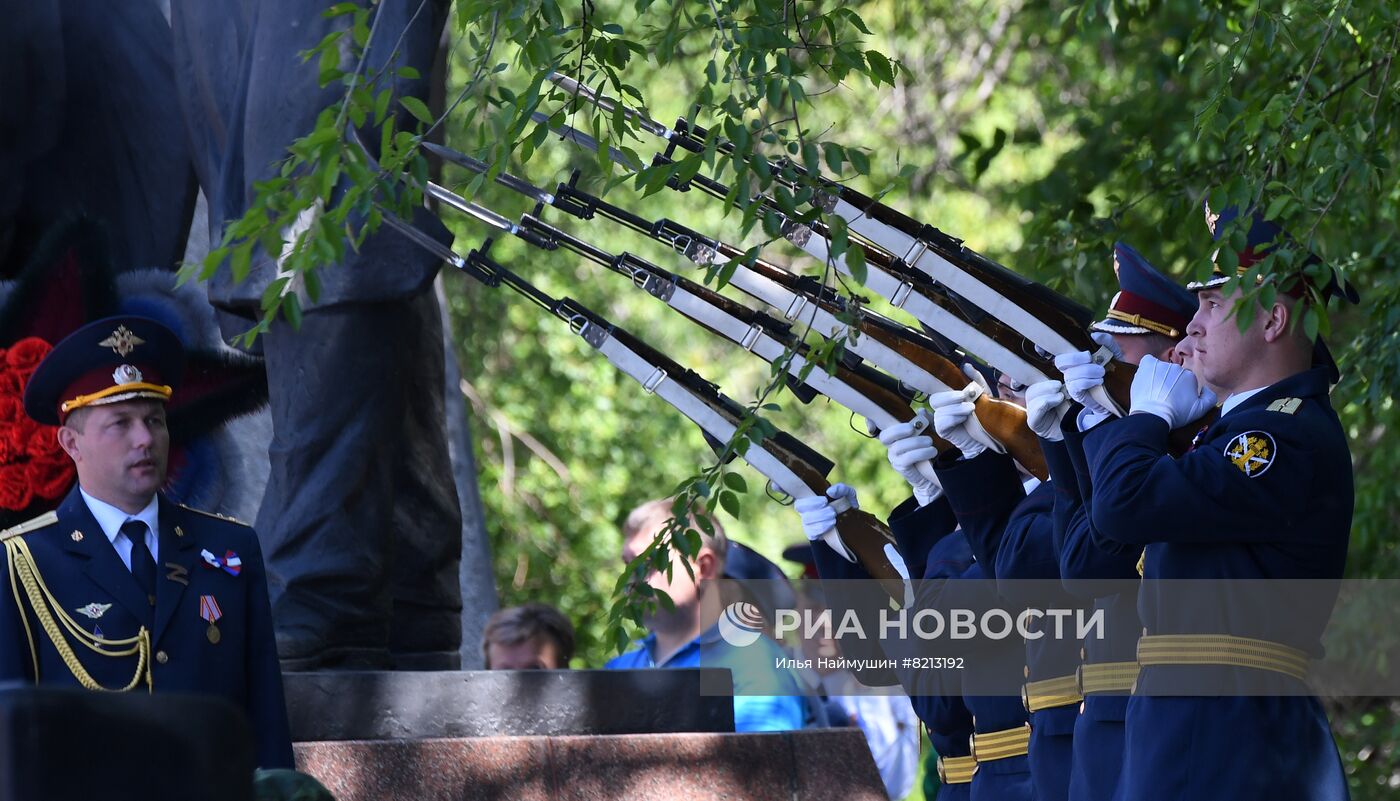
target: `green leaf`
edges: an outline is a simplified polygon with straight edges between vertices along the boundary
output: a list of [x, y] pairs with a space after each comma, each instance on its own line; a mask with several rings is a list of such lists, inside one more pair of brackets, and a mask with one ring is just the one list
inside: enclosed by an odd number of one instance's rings
[[295, 331], [299, 330], [302, 323], [302, 309], [298, 296], [294, 291], [284, 296], [282, 300], [282, 312]]
[[333, 5], [324, 11], [322, 16], [326, 18], [333, 18], [347, 14], [353, 13], [360, 10], [360, 6], [352, 2], [341, 2]]
[[740, 506], [738, 498], [733, 492], [723, 491], [719, 493], [718, 499], [720, 507], [733, 517], [738, 518], [740, 515]]
[[414, 117], [423, 123], [431, 125], [435, 120], [425, 103], [417, 98], [410, 96], [401, 97], [399, 103]]
[[1306, 337], [1310, 340], [1316, 339], [1319, 329], [1319, 319], [1317, 310], [1310, 305], [1304, 313], [1303, 322]]
[[868, 272], [863, 250], [861, 246], [853, 244], [848, 250], [845, 255], [846, 264], [856, 282], [861, 285], [865, 284]]
[[745, 480], [739, 473], [733, 472], [725, 473], [724, 480], [724, 484], [728, 487], [738, 492], [742, 493], [747, 492], [747, 485]]
[[846, 150], [846, 155], [853, 167], [859, 174], [868, 175], [870, 171], [870, 166], [869, 157], [862, 151], [858, 149], [853, 148]]
[[892, 86], [894, 85], [894, 75], [892, 66], [888, 58], [881, 53], [872, 49], [865, 53], [872, 75], [877, 82], [881, 81]]
[[230, 266], [233, 279], [235, 284], [240, 283], [246, 279], [249, 273], [253, 242], [244, 242], [234, 249]]

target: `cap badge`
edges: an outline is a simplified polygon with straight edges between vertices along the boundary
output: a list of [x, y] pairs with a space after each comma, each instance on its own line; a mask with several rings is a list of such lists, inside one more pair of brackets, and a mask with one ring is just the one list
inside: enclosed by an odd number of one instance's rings
[[120, 356], [125, 357], [134, 351], [136, 347], [146, 343], [123, 325], [117, 328], [110, 336], [100, 342], [98, 346], [110, 348]]
[[116, 385], [123, 385], [142, 382], [143, 376], [140, 370], [134, 366], [129, 364], [122, 364], [116, 369], [112, 375]]

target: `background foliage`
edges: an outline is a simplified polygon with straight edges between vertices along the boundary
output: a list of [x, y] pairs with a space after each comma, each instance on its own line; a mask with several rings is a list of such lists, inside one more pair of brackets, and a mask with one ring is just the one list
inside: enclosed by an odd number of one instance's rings
[[[868, 193], [894, 187], [891, 203], [1016, 269], [1099, 308], [1115, 290], [1108, 253], [1121, 238], [1182, 279], [1207, 273], [1213, 248], [1201, 218], [1201, 202], [1258, 204], [1360, 289], [1364, 305], [1316, 316], [1348, 374], [1333, 396], [1351, 440], [1358, 482], [1350, 571], [1362, 577], [1396, 574], [1397, 450], [1392, 447], [1400, 358], [1394, 242], [1397, 218], [1396, 54], [1400, 9], [1385, 0], [1242, 2], [1235, 0], [995, 0], [705, 1], [594, 0], [566, 8], [551, 0], [458, 0], [450, 30], [449, 117], [436, 121], [421, 103], [402, 103], [410, 128], [445, 131], [448, 144], [547, 185], [582, 167], [591, 188], [607, 187], [606, 163], [550, 138], [528, 120], [532, 109], [558, 110], [541, 77], [554, 67], [612, 76], [612, 89], [667, 122], [703, 103], [699, 123], [753, 134], [753, 150], [770, 158], [790, 152], [814, 165], [818, 142], [841, 146], [846, 178]], [[611, 589], [620, 570], [618, 524], [636, 503], [667, 494], [714, 459], [693, 427], [609, 366], [561, 323], [513, 296], [446, 276], [473, 422], [503, 604], [538, 599], [559, 604], [580, 627], [580, 664], [599, 665], [612, 651], [602, 638]], [[381, 165], [422, 177], [427, 170], [411, 133], [395, 130], [388, 97], [364, 87], [339, 48], [327, 44], [316, 53], [324, 80], [344, 82], [347, 99], [301, 144], [274, 193], [246, 220], [206, 268], [246, 265], [252, 241], [274, 250], [278, 233], [309, 208], [327, 207], [286, 259], [289, 272], [309, 275], [338, 254], [319, 237], [336, 237], [351, 204], [369, 204], [377, 175], [342, 138], [343, 121], [382, 127]], [[543, 254], [507, 240], [492, 254], [553, 293], [573, 295], [748, 401], [767, 381], [767, 367], [682, 321], [619, 278], [560, 254]], [[900, 500], [906, 489], [855, 420], [820, 401], [804, 408], [785, 395], [772, 419], [836, 461], [835, 478], [861, 487], [864, 507], [880, 512]], [[1398, 785], [1393, 707], [1359, 702], [1336, 721], [1358, 799]], [[637, 192], [638, 184], [612, 187], [608, 200], [748, 245], [764, 241], [752, 222], [694, 194]], [[721, 518], [734, 537], [772, 556], [801, 536], [795, 514], [751, 491], [738, 515]], [[680, 258], [601, 222], [579, 223], [544, 215], [610, 251], [633, 250], [672, 270], [686, 269]], [[481, 179], [447, 170], [445, 182], [504, 212], [519, 214], [525, 203]], [[627, 139], [625, 120], [591, 118], [585, 109], [569, 119], [647, 157], [657, 144], [644, 136]], [[825, 272], [784, 246], [771, 246], [764, 257], [818, 276]], [[761, 177], [769, 160], [726, 161], [727, 179]], [[454, 221], [460, 252], [480, 243], [487, 231], [464, 219]], [[354, 6], [338, 10], [353, 17], [351, 55], [374, 34]], [[296, 317], [297, 296], [274, 289], [267, 308]], [[1297, 263], [1298, 253], [1285, 247], [1265, 269]], [[402, 207], [417, 201], [412, 188], [393, 198]], [[358, 190], [333, 192], [343, 174]]]
[[[1392, 251], [1400, 196], [1394, 180], [1397, 10], [1388, 3], [1050, 2], [873, 2], [848, 3], [874, 32], [869, 41], [905, 68], [895, 86], [838, 88], [819, 97], [804, 122], [824, 139], [870, 149], [871, 173], [857, 188], [878, 192], [913, 167], [890, 201], [1012, 267], [1100, 308], [1115, 289], [1108, 253], [1121, 238], [1182, 279], [1208, 268], [1211, 243], [1201, 218], [1200, 201], [1213, 188], [1232, 200], [1258, 198], [1308, 247], [1342, 269], [1364, 296], [1361, 308], [1332, 309], [1330, 338], [1348, 375], [1333, 396], [1353, 443], [1358, 502], [1349, 568], [1357, 576], [1396, 576], [1397, 450], [1392, 448], [1397, 378], [1397, 275]], [[632, 505], [667, 493], [711, 456], [695, 429], [598, 358], [558, 323], [518, 299], [447, 277], [474, 409], [476, 439], [504, 603], [533, 599], [557, 602], [581, 628], [581, 664], [598, 664], [612, 653], [600, 640], [602, 612], [620, 564], [618, 526]], [[574, 295], [747, 400], [768, 376], [764, 365], [682, 321], [616, 276], [566, 257], [502, 243], [494, 252], [552, 291]], [[860, 487], [865, 507], [885, 510], [903, 498], [904, 486], [848, 414], [819, 402], [804, 408], [786, 395], [774, 420], [838, 462], [835, 477]], [[1337, 727], [1358, 799], [1397, 787], [1396, 714], [1391, 703], [1359, 703], [1338, 715]], [[710, 50], [700, 46], [663, 66], [639, 57], [626, 71], [660, 121], [687, 113], [702, 84]], [[721, 518], [732, 535], [776, 559], [782, 547], [801, 538], [794, 513], [750, 493], [738, 518]], [[701, 230], [740, 239], [738, 224], [713, 201], [667, 192], [641, 199], [623, 189], [615, 200], [651, 217], [670, 216]], [[601, 222], [563, 225], [610, 250], [630, 249], [680, 272], [686, 262]], [[523, 170], [539, 185], [561, 180], [588, 160], [554, 139]], [[776, 245], [764, 256], [814, 274], [821, 268]], [[481, 198], [502, 209], [522, 210], [519, 201], [487, 187]], [[595, 14], [637, 24], [622, 4], [598, 3]], [[480, 242], [483, 231], [459, 224], [459, 245]], [[644, 156], [653, 142], [633, 143]]]

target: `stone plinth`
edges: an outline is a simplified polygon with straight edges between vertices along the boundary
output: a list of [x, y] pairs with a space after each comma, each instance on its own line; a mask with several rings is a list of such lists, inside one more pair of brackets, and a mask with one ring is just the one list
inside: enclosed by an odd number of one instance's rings
[[709, 669], [642, 670], [390, 672], [286, 673], [283, 678], [294, 741], [377, 740], [496, 736], [623, 734], [650, 732], [733, 732], [732, 682], [728, 671]]
[[643, 801], [773, 801], [885, 801], [883, 785], [859, 728], [764, 734], [653, 734], [590, 736], [452, 738], [370, 742], [362, 741], [304, 742], [296, 745], [298, 768], [318, 778], [341, 801]]

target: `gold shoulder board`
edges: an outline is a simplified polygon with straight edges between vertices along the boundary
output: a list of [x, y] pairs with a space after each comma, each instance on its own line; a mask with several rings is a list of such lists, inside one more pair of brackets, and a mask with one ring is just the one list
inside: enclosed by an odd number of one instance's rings
[[231, 516], [225, 515], [219, 513], [202, 510], [191, 507], [181, 503], [176, 504], [186, 510], [197, 514], [222, 520], [246, 527], [251, 527], [251, 525]]
[[1267, 411], [1278, 412], [1291, 415], [1296, 413], [1300, 407], [1302, 402], [1300, 398], [1293, 397], [1277, 399], [1267, 407]]
[[0, 541], [31, 532], [48, 526], [57, 522], [58, 516], [56, 511], [49, 511], [37, 517], [10, 528], [0, 531]]

